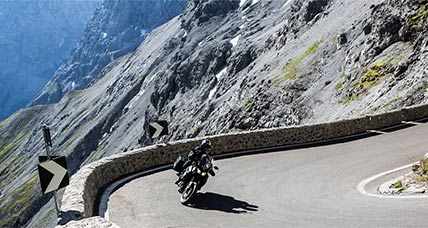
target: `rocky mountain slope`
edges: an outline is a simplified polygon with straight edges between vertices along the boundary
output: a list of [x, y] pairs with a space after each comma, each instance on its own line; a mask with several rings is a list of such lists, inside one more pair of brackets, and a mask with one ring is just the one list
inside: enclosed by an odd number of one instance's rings
[[87, 27], [84, 35], [78, 47], [68, 59], [55, 73], [54, 77], [45, 87], [39, 96], [33, 101], [33, 105], [54, 103], [59, 101], [63, 95], [70, 91], [85, 88], [104, 74], [100, 72], [105, 66], [114, 60], [136, 49], [150, 31], [156, 27], [164, 23], [181, 12], [185, 5], [185, 0], [140, 0], [136, 1], [122, 0], [105, 0], [100, 8], [96, 11], [94, 16]]
[[423, 67], [427, 64], [428, 1], [394, 0], [292, 0], [258, 1], [190, 0], [183, 13], [151, 32], [136, 50], [115, 60], [102, 70], [98, 80], [85, 89], [72, 91], [65, 96], [57, 104], [37, 106], [20, 111], [0, 124], [1, 199], [1, 220], [20, 204], [13, 204], [18, 199], [24, 201], [41, 199], [39, 194], [31, 194], [29, 189], [38, 189], [35, 168], [38, 156], [43, 152], [39, 128], [41, 122], [50, 124], [54, 133], [55, 153], [67, 155], [70, 168], [74, 171], [84, 164], [102, 157], [152, 143], [146, 132], [148, 121], [155, 119], [164, 119], [170, 122], [170, 134], [160, 140], [173, 140], [227, 132], [329, 121], [384, 111], [426, 102], [428, 98], [427, 70]]
[[52, 76], [55, 71], [62, 62], [76, 45], [81, 36], [86, 24], [89, 20], [99, 2], [98, 0], [90, 1], [63, 1], [57, 0], [9, 1], [0, 1], [0, 112], [0, 120], [5, 118], [19, 109], [26, 106], [41, 90], [43, 86]]
[[[69, 58], [56, 72], [53, 79], [48, 83], [43, 92], [34, 103], [46, 103], [57, 101], [61, 98], [62, 94], [79, 88], [83, 88], [96, 79], [102, 68], [115, 59], [135, 49], [152, 29], [180, 13], [185, 5], [185, 0], [147, 0], [141, 1], [105, 0], [95, 13], [90, 21], [78, 46]], [[21, 227], [41, 207], [47, 202], [52, 195], [41, 197], [40, 190], [36, 183], [38, 179], [34, 174], [37, 155], [42, 154], [42, 147], [31, 148], [36, 145], [28, 142], [26, 149], [19, 149], [20, 145], [34, 134], [35, 138], [30, 140], [38, 140], [38, 131], [37, 127], [40, 122], [39, 118], [45, 108], [37, 107], [28, 109], [38, 111], [20, 120], [15, 125], [20, 132], [0, 131], [0, 138], [0, 219], [0, 227], [7, 226]], [[43, 224], [51, 222], [54, 215], [52, 211], [45, 213], [31, 223], [30, 227], [47, 227]], [[82, 4], [86, 2], [92, 4], [96, 1], [55, 1], [51, 4]], [[68, 16], [67, 20], [74, 20], [70, 17], [79, 16], [79, 12]], [[50, 23], [57, 23], [61, 25], [55, 18], [50, 18]], [[44, 48], [43, 44], [33, 43], [38, 48]], [[8, 120], [0, 125], [10, 127]], [[16, 138], [10, 137], [16, 133], [21, 135]], [[41, 1], [41, 5], [50, 3], [47, 1]], [[40, 69], [24, 69], [35, 72]], [[21, 5], [29, 3], [23, 0]], [[88, 6], [81, 11], [89, 10]], [[73, 9], [69, 9], [69, 13], [73, 13]], [[53, 49], [46, 47], [49, 52]], [[2, 105], [8, 103], [2, 101]]]

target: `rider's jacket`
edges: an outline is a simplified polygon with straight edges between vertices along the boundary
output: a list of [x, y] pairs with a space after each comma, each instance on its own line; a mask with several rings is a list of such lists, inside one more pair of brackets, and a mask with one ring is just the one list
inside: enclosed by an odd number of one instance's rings
[[204, 148], [202, 148], [199, 146], [195, 148], [188, 153], [187, 160], [184, 164], [183, 167], [183, 171], [180, 173], [183, 173], [186, 169], [189, 166], [194, 162], [199, 162], [201, 158], [204, 154], [208, 154], [208, 149]]
[[188, 158], [190, 161], [194, 161], [196, 162], [200, 160], [202, 156], [202, 155], [207, 154], [207, 149], [202, 148], [198, 147], [195, 148], [189, 152], [188, 157]]

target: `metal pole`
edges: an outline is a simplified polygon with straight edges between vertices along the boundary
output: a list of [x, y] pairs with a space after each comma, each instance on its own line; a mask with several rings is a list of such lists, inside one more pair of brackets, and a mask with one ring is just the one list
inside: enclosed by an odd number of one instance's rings
[[61, 213], [58, 206], [57, 199], [57, 195], [56, 190], [54, 193], [54, 197], [55, 207], [57, 214], [57, 218], [59, 218]]
[[45, 144], [46, 155], [47, 155], [48, 160], [50, 160], [51, 159], [49, 151], [49, 146]]
[[[57, 218], [61, 217], [60, 216], [60, 212], [61, 213], [59, 209], [59, 207], [57, 201], [57, 195], [56, 190], [53, 194], [54, 198], [54, 202], [56, 211], [57, 213]], [[48, 160], [51, 160], [50, 150], [49, 147], [48, 142], [45, 141], [45, 147], [46, 153]], [[45, 126], [46, 128], [48, 127], [46, 126]], [[46, 141], [46, 138], [45, 139]]]

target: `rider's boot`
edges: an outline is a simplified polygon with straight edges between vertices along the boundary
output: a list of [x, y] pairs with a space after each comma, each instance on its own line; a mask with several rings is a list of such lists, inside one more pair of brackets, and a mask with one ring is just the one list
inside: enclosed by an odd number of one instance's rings
[[180, 194], [183, 193], [185, 186], [184, 182], [180, 182], [179, 184], [178, 182], [179, 189], [178, 187], [178, 191]]

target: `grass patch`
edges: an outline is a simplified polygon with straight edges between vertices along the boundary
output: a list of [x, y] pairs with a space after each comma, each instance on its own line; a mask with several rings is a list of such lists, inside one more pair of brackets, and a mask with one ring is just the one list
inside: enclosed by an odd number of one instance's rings
[[284, 81], [285, 81], [283, 77], [282, 76], [278, 76], [272, 79], [272, 85], [277, 87]]
[[3, 158], [13, 150], [15, 146], [14, 144], [6, 144], [0, 147], [0, 161], [4, 159]]
[[309, 46], [305, 51], [305, 52], [297, 56], [288, 62], [283, 68], [283, 76], [284, 80], [294, 80], [297, 78], [298, 68], [301, 63], [308, 57], [314, 54], [318, 49], [321, 43], [321, 41], [317, 41]]
[[[360, 96], [379, 83], [386, 75], [386, 70], [390, 63], [393, 62], [393, 58], [387, 60], [383, 59], [379, 60], [372, 64], [369, 68], [365, 70], [360, 80], [351, 85], [355, 89], [353, 93], [346, 96], [339, 102], [340, 104], [347, 105], [360, 98]], [[339, 82], [336, 86], [336, 91], [340, 91], [343, 87], [343, 82]]]
[[1, 162], [0, 171], [0, 188], [2, 188], [15, 178], [15, 176], [20, 174], [20, 170], [18, 170], [22, 168], [22, 165], [25, 161], [25, 159], [29, 159], [26, 156], [20, 153], [16, 152], [16, 150], [22, 142], [26, 135], [27, 136], [24, 132], [20, 132], [15, 138], [5, 141], [0, 147], [0, 164]]
[[363, 90], [367, 90], [371, 88], [377, 84], [386, 74], [385, 71], [386, 66], [387, 68], [387, 62], [383, 61], [380, 61], [376, 62], [367, 69], [363, 75], [358, 83], [353, 86], [359, 89]]
[[0, 208], [0, 214], [5, 215], [1, 220], [0, 225], [4, 226], [12, 223], [17, 220], [23, 210], [23, 209], [27, 208], [31, 206], [31, 199], [35, 190], [35, 186], [37, 186], [38, 178], [34, 173], [27, 181], [18, 188], [11, 193], [13, 201], [9, 203], [6, 207]]
[[426, 175], [420, 175], [422, 176], [418, 175], [415, 177], [415, 180], [418, 182], [426, 182], [424, 183], [428, 182], [428, 176]]
[[17, 148], [25, 136], [26, 135], [22, 132], [20, 132], [15, 138], [12, 142], [8, 143], [7, 142], [4, 144], [0, 146], [0, 161], [2, 161], [4, 157], [5, 157], [13, 150]]
[[386, 76], [391, 68], [391, 66], [397, 65], [403, 58], [402, 54], [397, 56], [392, 56], [386, 57], [379, 59], [376, 61], [365, 70], [362, 76], [358, 82], [353, 85], [353, 87], [364, 91], [368, 90], [378, 84], [378, 82]]
[[243, 104], [244, 109], [248, 112], [249, 111], [253, 108], [255, 104], [253, 100], [249, 98], [247, 98], [244, 102], [244, 106]]
[[336, 92], [340, 92], [344, 89], [347, 79], [345, 72], [346, 71], [342, 71], [340, 75], [339, 80], [336, 84], [335, 87]]
[[[379, 84], [386, 76], [392, 72], [393, 66], [398, 64], [404, 57], [403, 55], [389, 55], [391, 56], [386, 56], [379, 59], [370, 65], [363, 71], [361, 76], [358, 81], [354, 82], [351, 86], [352, 86], [352, 93], [346, 95], [339, 103], [346, 105], [351, 103], [356, 100], [360, 99], [360, 96], [367, 93], [370, 89]], [[343, 79], [336, 84], [336, 91], [339, 92], [343, 90], [345, 81]]]
[[421, 22], [425, 21], [428, 17], [428, 4], [426, 4], [419, 7], [419, 8], [416, 13], [416, 14], [411, 16], [409, 19], [410, 25], [415, 26], [417, 26], [421, 24]]
[[345, 96], [339, 103], [343, 105], [348, 105], [354, 101], [358, 100], [360, 97], [356, 94], [350, 94], [352, 95]]
[[284, 66], [282, 70], [282, 76], [275, 77], [272, 81], [272, 85], [277, 86], [279, 86], [282, 82], [297, 79], [298, 69], [299, 65], [308, 57], [316, 53], [316, 52], [319, 48], [322, 42], [323, 41], [317, 41], [312, 44], [301, 54], [292, 59], [287, 63]]
[[15, 201], [17, 205], [23, 205], [28, 204], [32, 196], [33, 190], [36, 185], [37, 180], [37, 176], [35, 175], [33, 175], [28, 181], [24, 183], [16, 194], [15, 197], [16, 201]]
[[342, 90], [344, 86], [344, 82], [342, 80], [338, 82], [335, 87], [336, 91], [338, 92]]
[[421, 89], [425, 97], [428, 97], [428, 82], [425, 81], [425, 83], [424, 81], [421, 87]]
[[404, 187], [401, 180], [396, 181], [395, 183], [391, 184], [391, 187], [397, 189], [404, 189]]

